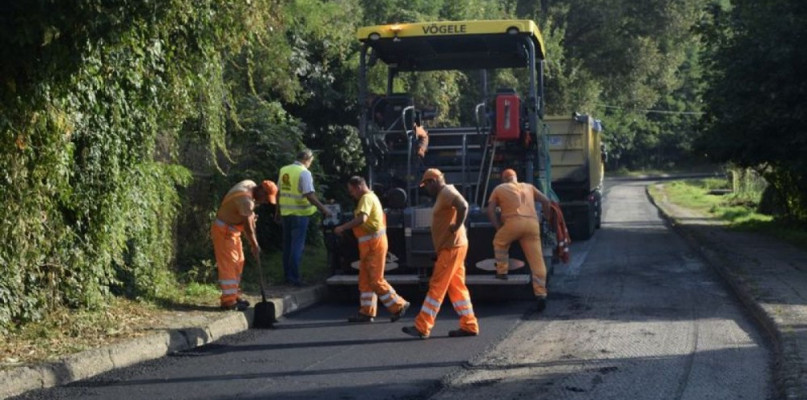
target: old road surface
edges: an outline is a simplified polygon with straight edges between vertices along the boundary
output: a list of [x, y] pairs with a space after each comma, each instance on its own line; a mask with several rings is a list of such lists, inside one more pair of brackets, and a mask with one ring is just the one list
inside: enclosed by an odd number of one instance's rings
[[771, 399], [770, 352], [765, 341], [718, 278], [660, 218], [645, 194], [646, 181], [610, 181], [607, 189], [602, 227], [591, 240], [572, 244], [573, 260], [568, 266], [560, 266], [552, 278], [550, 303], [545, 313], [535, 314], [531, 302], [476, 302], [475, 307], [483, 332], [476, 338], [447, 338], [448, 330], [456, 328], [457, 321], [449, 302], [444, 304], [432, 337], [424, 341], [401, 334], [401, 327], [410, 324], [421, 304], [415, 304], [403, 320], [390, 324], [383, 309], [374, 324], [359, 325], [347, 324], [344, 318], [356, 310], [356, 305], [326, 303], [283, 318], [275, 330], [250, 330], [210, 345], [104, 374], [63, 387], [26, 393], [20, 398], [93, 399], [645, 399]]

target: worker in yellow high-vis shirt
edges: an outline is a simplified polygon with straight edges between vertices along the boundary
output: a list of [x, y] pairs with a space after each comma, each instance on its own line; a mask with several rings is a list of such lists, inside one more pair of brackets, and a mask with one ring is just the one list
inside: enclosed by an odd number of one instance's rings
[[379, 299], [392, 315], [390, 321], [395, 322], [403, 316], [411, 304], [397, 294], [393, 287], [384, 279], [384, 272], [388, 247], [388, 241], [386, 233], [386, 220], [380, 200], [369, 188], [363, 178], [358, 176], [352, 176], [348, 182], [348, 190], [350, 194], [357, 202], [352, 220], [335, 228], [334, 233], [338, 235], [351, 228], [358, 242], [360, 260], [358, 288], [360, 292], [360, 306], [358, 314], [348, 318], [348, 322], [372, 322], [377, 313], [377, 300]]

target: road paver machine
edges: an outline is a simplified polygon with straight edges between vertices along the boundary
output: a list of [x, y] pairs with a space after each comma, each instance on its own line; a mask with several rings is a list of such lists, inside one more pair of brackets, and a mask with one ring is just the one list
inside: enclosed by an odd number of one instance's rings
[[[492, 242], [495, 232], [484, 211], [490, 192], [500, 181], [500, 173], [507, 168], [516, 169], [520, 181], [532, 183], [552, 198], [547, 126], [543, 122], [543, 68], [545, 46], [537, 25], [531, 20], [490, 20], [485, 21], [449, 21], [371, 26], [358, 29], [357, 37], [361, 44], [359, 75], [359, 130], [368, 166], [368, 184], [381, 199], [386, 213], [389, 250], [385, 277], [394, 286], [416, 284], [426, 287], [435, 258], [430, 233], [433, 200], [419, 187], [420, 177], [427, 168], [438, 168], [444, 173], [447, 183], [455, 185], [470, 204], [466, 225], [470, 244], [466, 262], [468, 286], [500, 287], [511, 293], [518, 288], [529, 292], [530, 275], [518, 242], [512, 245], [510, 280], [495, 279]], [[474, 122], [466, 126], [429, 125], [435, 111], [421, 104], [409, 93], [396, 93], [394, 81], [402, 73], [418, 73], [444, 70], [456, 70], [475, 75], [482, 85], [471, 102]], [[338, 238], [327, 234], [327, 227], [351, 219], [352, 205], [344, 208], [340, 221], [326, 221], [326, 238], [333, 275], [326, 282], [331, 286], [357, 285], [358, 250], [355, 238], [348, 231]], [[488, 88], [488, 73], [498, 69], [526, 69], [518, 76], [525, 77], [519, 88]], [[544, 258], [549, 272], [554, 268], [553, 250], [556, 244], [556, 236], [552, 226], [541, 217]], [[371, 69], [385, 66], [387, 70], [386, 94], [374, 95], [368, 91], [368, 79]]]

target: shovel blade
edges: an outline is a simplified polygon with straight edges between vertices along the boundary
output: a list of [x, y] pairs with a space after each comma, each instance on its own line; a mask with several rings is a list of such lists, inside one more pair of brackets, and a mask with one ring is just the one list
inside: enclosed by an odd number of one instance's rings
[[266, 301], [263, 301], [256, 304], [254, 311], [253, 328], [260, 329], [265, 329], [272, 328], [274, 323], [277, 322], [277, 316], [274, 303]]

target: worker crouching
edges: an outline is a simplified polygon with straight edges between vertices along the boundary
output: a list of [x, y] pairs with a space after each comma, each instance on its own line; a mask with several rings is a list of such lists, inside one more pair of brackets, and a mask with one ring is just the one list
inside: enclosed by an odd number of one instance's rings
[[358, 241], [359, 253], [360, 258], [358, 287], [360, 294], [360, 308], [358, 314], [348, 318], [348, 322], [372, 322], [377, 312], [377, 300], [379, 299], [392, 315], [390, 319], [394, 322], [401, 318], [411, 304], [397, 294], [393, 287], [385, 280], [384, 275], [388, 245], [385, 216], [379, 199], [368, 187], [364, 179], [358, 176], [350, 177], [347, 187], [350, 194], [357, 202], [352, 220], [335, 228], [334, 233], [338, 235], [351, 228]]
[[[550, 200], [534, 186], [529, 183], [518, 183], [516, 172], [511, 169], [507, 169], [502, 172], [502, 183], [495, 188], [490, 196], [487, 211], [488, 216], [496, 231], [493, 241], [494, 253], [496, 261], [496, 279], [506, 279], [509, 268], [509, 251], [511, 244], [515, 241], [519, 241], [531, 270], [533, 290], [538, 302], [538, 310], [542, 311], [546, 306], [547, 289], [546, 284], [546, 277], [547, 273], [544, 261], [540, 233], [540, 226], [534, 202], [540, 202], [544, 210], [550, 211]], [[501, 220], [496, 216], [496, 207], [501, 209]]]

